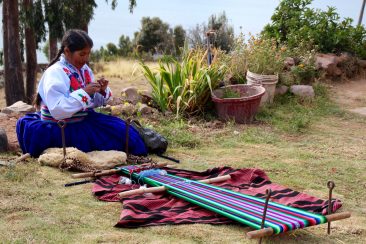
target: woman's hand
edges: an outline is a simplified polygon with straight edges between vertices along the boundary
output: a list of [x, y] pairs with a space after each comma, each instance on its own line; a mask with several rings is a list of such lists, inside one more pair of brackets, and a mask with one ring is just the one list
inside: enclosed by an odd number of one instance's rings
[[96, 81], [100, 84], [100, 91], [101, 93], [105, 93], [105, 91], [108, 85], [109, 81], [105, 79], [104, 78], [104, 77], [101, 78]]
[[101, 90], [101, 86], [99, 82], [97, 83], [98, 82], [93, 82], [88, 84], [83, 88], [85, 92], [89, 94], [89, 96], [93, 96], [95, 94], [93, 93], [100, 92]]

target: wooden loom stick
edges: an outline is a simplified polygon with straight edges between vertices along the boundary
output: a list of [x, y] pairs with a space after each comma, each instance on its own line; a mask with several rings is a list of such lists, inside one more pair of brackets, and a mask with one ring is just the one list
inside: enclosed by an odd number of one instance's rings
[[[269, 228], [260, 229], [260, 230], [251, 231], [247, 233], [247, 236], [249, 239], [258, 238], [269, 236], [273, 234], [274, 232], [274, 230], [273, 229], [269, 227]], [[351, 213], [349, 212], [342, 212], [340, 213], [339, 213], [328, 215], [325, 216], [328, 222], [333, 221], [335, 221], [345, 219], [351, 217]]]
[[[146, 193], [154, 193], [163, 192], [167, 190], [165, 186], [158, 186], [160, 187], [141, 188], [139, 189], [122, 192], [118, 194], [120, 198], [122, 198], [133, 195], [138, 194], [140, 195]], [[226, 175], [213, 178], [203, 180], [199, 180], [199, 182], [204, 183], [210, 184], [225, 181], [231, 179], [231, 178], [230, 174]]]
[[[105, 170], [94, 172], [90, 172], [74, 174], [70, 177], [75, 178], [81, 178], [94, 177], [98, 177], [102, 176], [111, 175], [120, 172], [122, 167], [125, 167], [123, 166], [121, 167], [115, 168], [116, 169]], [[158, 163], [156, 166], [157, 168], [164, 167], [168, 165], [168, 163]], [[140, 166], [144, 167], [145, 166], [149, 166], [152, 164], [141, 164]]]

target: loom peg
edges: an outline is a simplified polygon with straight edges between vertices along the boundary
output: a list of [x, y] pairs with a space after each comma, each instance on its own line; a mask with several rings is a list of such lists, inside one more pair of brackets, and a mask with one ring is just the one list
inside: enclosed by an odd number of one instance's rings
[[[102, 176], [111, 175], [120, 172], [120, 169], [118, 168], [114, 168], [116, 169], [105, 170], [94, 172], [90, 172], [74, 174], [70, 177], [75, 178], [81, 178], [94, 177], [98, 177]], [[157, 168], [164, 167], [168, 165], [168, 163], [158, 163], [156, 166]], [[142, 167], [150, 165], [151, 164], [141, 164]]]
[[[142, 195], [140, 194], [149, 193], [157, 193], [166, 191], [166, 187], [164, 186], [158, 186], [160, 187], [141, 188], [139, 189], [122, 192], [118, 194], [120, 198], [122, 198], [137, 194]], [[231, 179], [231, 177], [228, 173], [228, 175], [221, 176], [213, 178], [203, 180], [199, 180], [199, 182], [210, 184], [225, 181]]]
[[340, 212], [342, 213], [337, 213], [324, 216], [326, 217], [328, 222], [340, 220], [345, 219], [351, 217], [351, 213], [349, 212]]
[[251, 231], [247, 233], [247, 237], [250, 239], [259, 238], [273, 235], [274, 231], [272, 228], [268, 227], [268, 228], [261, 229], [259, 230]]
[[[273, 229], [269, 227], [269, 228], [260, 229], [260, 230], [251, 231], [247, 233], [247, 237], [250, 239], [259, 238], [272, 235], [274, 233]], [[326, 215], [327, 221], [335, 221], [345, 219], [351, 217], [351, 213], [349, 212], [340, 212], [342, 213], [337, 213], [329, 215]]]

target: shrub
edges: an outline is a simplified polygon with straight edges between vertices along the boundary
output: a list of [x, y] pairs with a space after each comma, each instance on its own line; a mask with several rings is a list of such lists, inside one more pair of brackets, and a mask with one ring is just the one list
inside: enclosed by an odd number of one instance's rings
[[362, 58], [366, 58], [366, 29], [362, 26], [352, 27], [353, 20], [349, 18], [341, 20], [334, 7], [330, 7], [325, 11], [317, 10], [307, 7], [311, 4], [312, 0], [282, 0], [272, 16], [272, 22], [265, 27], [262, 34], [267, 37], [276, 39], [278, 43], [286, 43], [290, 47], [296, 47], [300, 41], [311, 42], [318, 46], [320, 52], [326, 53], [329, 52], [338, 53], [344, 51], [354, 54]]
[[278, 47], [275, 39], [261, 38], [257, 38], [253, 36], [249, 39], [248, 46], [248, 70], [254, 73], [268, 75], [276, 74], [282, 71], [284, 67], [284, 61], [286, 52], [286, 47]]

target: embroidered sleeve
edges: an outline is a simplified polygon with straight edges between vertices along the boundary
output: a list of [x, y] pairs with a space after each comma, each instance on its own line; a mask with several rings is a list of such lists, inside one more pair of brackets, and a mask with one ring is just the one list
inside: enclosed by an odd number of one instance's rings
[[75, 113], [90, 107], [90, 96], [82, 89], [78, 89], [70, 94], [70, 80], [66, 73], [62, 69], [62, 68], [55, 63], [55, 67], [49, 67], [42, 77], [38, 87], [38, 91], [41, 97], [43, 102], [48, 108], [52, 116], [53, 117], [58, 120], [68, 118], [72, 116]]
[[71, 93], [70, 92], [70, 97], [72, 97], [79, 101], [82, 106], [82, 109], [85, 110], [91, 106], [92, 106], [92, 100], [90, 96], [82, 89], [77, 89], [79, 90], [76, 90]]

